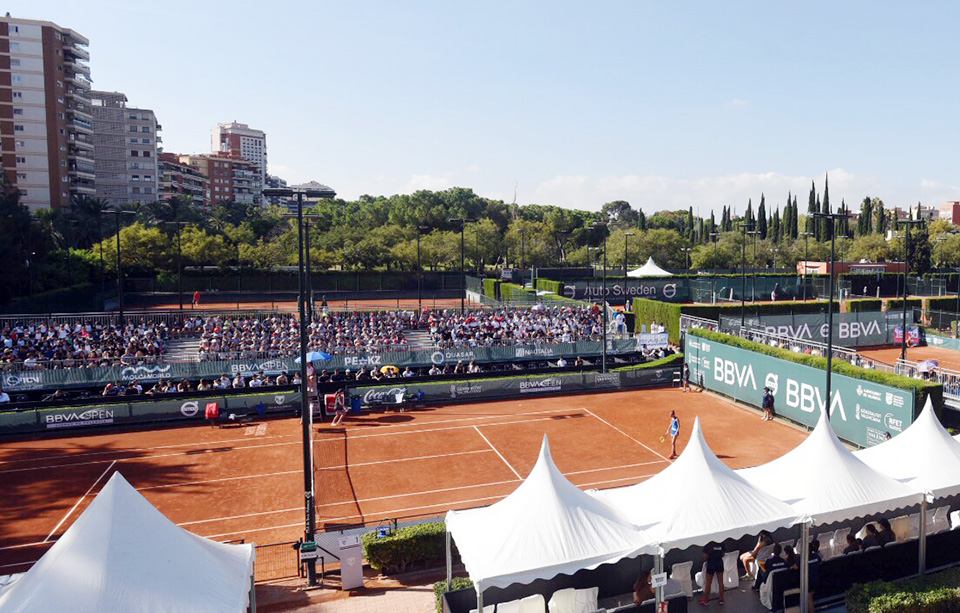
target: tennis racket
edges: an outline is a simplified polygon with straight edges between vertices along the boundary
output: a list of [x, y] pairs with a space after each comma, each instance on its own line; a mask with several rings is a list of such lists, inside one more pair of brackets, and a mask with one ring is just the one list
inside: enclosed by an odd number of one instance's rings
[[661, 434], [659, 438], [659, 442], [661, 443], [665, 442], [666, 438], [666, 436], [665, 434]]

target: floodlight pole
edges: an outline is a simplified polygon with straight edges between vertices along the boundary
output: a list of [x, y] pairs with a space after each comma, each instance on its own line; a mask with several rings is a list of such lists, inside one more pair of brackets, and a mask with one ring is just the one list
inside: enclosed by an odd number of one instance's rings
[[304, 221], [304, 231], [305, 273], [306, 305], [305, 303], [306, 321], [307, 325], [312, 324], [314, 320], [311, 265], [310, 250], [310, 220]]
[[908, 289], [907, 284], [909, 269], [909, 225], [920, 224], [924, 223], [921, 219], [913, 220], [908, 219], [897, 222], [904, 225], [904, 262], [903, 285], [902, 333], [901, 354], [901, 362], [905, 362], [907, 349], [907, 301]]
[[474, 219], [459, 218], [448, 220], [452, 223], [460, 223], [461, 245], [460, 281], [461, 299], [461, 314], [465, 314], [466, 273], [465, 272], [465, 238], [464, 236], [466, 223], [477, 221]]
[[607, 258], [607, 224], [600, 222], [594, 222], [591, 227], [598, 228], [602, 227], [604, 231], [603, 238], [602, 282], [601, 310], [602, 310], [602, 358], [601, 373], [607, 373], [607, 310], [606, 306], [607, 288], [606, 280]]
[[829, 221], [830, 227], [831, 245], [829, 271], [828, 326], [826, 378], [826, 408], [828, 420], [831, 416], [832, 367], [833, 332], [834, 290], [835, 244], [836, 233], [835, 224], [837, 219], [845, 219], [849, 216], [845, 213], [812, 213], [813, 218], [822, 218]]
[[810, 232], [804, 232], [800, 234], [804, 237], [805, 252], [804, 253], [804, 260], [802, 278], [802, 293], [804, 303], [807, 299], [806, 294], [806, 284], [807, 262], [809, 258], [808, 253], [808, 238], [814, 234]]

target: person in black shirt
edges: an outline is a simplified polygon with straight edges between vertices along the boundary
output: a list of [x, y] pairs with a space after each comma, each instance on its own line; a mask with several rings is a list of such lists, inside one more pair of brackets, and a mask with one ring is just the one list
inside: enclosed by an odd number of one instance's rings
[[879, 546], [881, 545], [879, 535], [874, 525], [871, 523], [866, 525], [866, 535], [862, 542], [862, 549], [865, 550], [870, 547]]
[[846, 546], [843, 551], [844, 555], [860, 551], [861, 547], [861, 542], [856, 538], [854, 534], [847, 533], [846, 538]]
[[808, 573], [809, 587], [809, 606], [808, 611], [815, 611], [814, 606], [815, 594], [818, 588], [819, 580], [820, 567], [822, 559], [819, 553], [819, 548], [820, 544], [819, 540], [813, 539], [810, 543], [808, 562], [809, 574]]
[[885, 518], [881, 518], [876, 522], [881, 526], [878, 535], [879, 545], [884, 546], [891, 542], [896, 541], [896, 536], [891, 527], [889, 521]]
[[766, 580], [769, 575], [776, 570], [787, 567], [786, 563], [781, 557], [782, 550], [780, 544], [775, 544], [771, 554], [762, 564], [753, 587], [754, 591], [759, 591], [761, 586]]
[[712, 541], [703, 548], [703, 556], [706, 562], [705, 569], [705, 578], [704, 595], [699, 601], [700, 604], [706, 606], [709, 601], [713, 579], [716, 577], [719, 591], [719, 604], [724, 604], [723, 556], [725, 552], [723, 546], [716, 542]]

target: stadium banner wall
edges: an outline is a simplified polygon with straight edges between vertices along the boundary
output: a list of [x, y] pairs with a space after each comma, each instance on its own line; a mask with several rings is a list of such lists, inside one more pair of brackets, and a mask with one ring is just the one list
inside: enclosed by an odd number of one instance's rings
[[[897, 312], [868, 312], [834, 313], [833, 338], [835, 344], [844, 347], [857, 347], [886, 345], [894, 342], [894, 331], [897, 325], [902, 324], [902, 314]], [[745, 322], [747, 326], [762, 329], [771, 334], [804, 340], [826, 343], [829, 329], [827, 322], [828, 318], [826, 313], [808, 313], [806, 314], [756, 315], [746, 315]], [[720, 321], [722, 329], [740, 329], [740, 317], [722, 316]]]
[[932, 334], [927, 330], [925, 334], [926, 341], [928, 346], [960, 351], [960, 339], [951, 338]]
[[464, 401], [514, 398], [531, 396], [603, 390], [627, 389], [637, 387], [666, 385], [672, 382], [676, 367], [635, 369], [617, 372], [601, 373], [577, 373], [465, 381], [435, 382], [406, 385], [399, 383], [392, 385], [370, 386], [347, 388], [347, 394], [351, 397], [360, 397], [363, 406], [388, 405], [394, 403], [397, 394], [402, 392], [408, 399], [415, 399], [422, 391], [424, 402], [429, 404]]
[[[605, 295], [601, 278], [564, 280], [563, 295], [568, 298], [589, 301], [604, 298], [610, 303], [621, 304], [631, 298], [644, 298], [666, 302], [681, 303], [693, 302], [695, 297], [703, 300], [708, 296], [719, 301], [740, 299], [742, 287], [740, 276], [714, 277], [702, 276], [694, 277], [639, 278], [607, 277]], [[748, 299], [771, 300], [775, 291], [783, 299], [799, 298], [804, 295], [802, 288], [802, 278], [795, 275], [752, 275], [747, 278], [746, 289]], [[807, 297], [812, 297], [808, 290]]]
[[[759, 408], [762, 404], [763, 388], [768, 386], [774, 393], [776, 413], [812, 428], [825, 408], [825, 371], [694, 336], [689, 334], [685, 340], [684, 360], [689, 365], [691, 381], [717, 392]], [[872, 446], [884, 442], [886, 433], [896, 437], [913, 422], [915, 401], [912, 391], [832, 373], [831, 423], [839, 437], [862, 447]]]
[[206, 396], [202, 398], [186, 398], [129, 403], [117, 403], [76, 407], [57, 407], [4, 412], [0, 412], [0, 435], [36, 432], [48, 432], [114, 425], [125, 425], [180, 420], [204, 420], [206, 404], [217, 401], [222, 416], [227, 411], [254, 413], [259, 405], [264, 404], [264, 413], [299, 411], [300, 397], [296, 391], [287, 390], [283, 392], [229, 396]]
[[[79, 368], [6, 372], [1, 377], [3, 390], [10, 391], [48, 390], [100, 386], [116, 381], [127, 382], [133, 381], [152, 382], [162, 378], [170, 380], [212, 378], [226, 374], [231, 377], [237, 373], [250, 374], [262, 372], [267, 375], [276, 375], [283, 371], [292, 372], [299, 368], [293, 358], [274, 358], [260, 360], [238, 361], [214, 361], [98, 368]], [[330, 371], [340, 369], [378, 368], [385, 365], [420, 367], [471, 362], [484, 363], [523, 360], [543, 360], [577, 356], [588, 357], [601, 355], [603, 347], [600, 341], [529, 345], [503, 346], [348, 355], [338, 355], [329, 360], [316, 363], [317, 367]], [[607, 339], [607, 354], [614, 355], [634, 352], [637, 346], [634, 339]]]

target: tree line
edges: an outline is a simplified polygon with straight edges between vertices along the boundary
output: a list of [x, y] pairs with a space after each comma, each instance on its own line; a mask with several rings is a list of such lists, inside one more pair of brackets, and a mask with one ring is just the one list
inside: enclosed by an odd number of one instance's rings
[[[662, 267], [674, 269], [733, 269], [745, 262], [748, 267], [794, 268], [799, 259], [823, 260], [829, 256], [830, 237], [835, 232], [838, 259], [880, 261], [902, 260], [902, 241], [887, 241], [886, 231], [900, 231], [897, 217], [878, 198], [864, 197], [857, 221], [839, 220], [834, 228], [828, 220], [813, 217], [815, 212], [852, 212], [844, 201], [832, 211], [827, 179], [821, 194], [812, 183], [805, 212], [801, 215], [796, 194], [788, 193], [786, 200], [773, 206], [762, 193], [755, 209], [751, 198], [741, 213], [732, 206], [722, 206], [719, 222], [712, 210], [707, 217], [696, 216], [693, 209], [647, 213], [623, 200], [608, 202], [595, 212], [538, 204], [520, 205], [484, 198], [465, 187], [388, 196], [362, 196], [355, 201], [323, 200], [307, 209], [312, 270], [417, 270], [418, 260], [426, 270], [459, 270], [461, 239], [459, 219], [470, 219], [462, 231], [466, 269], [480, 273], [502, 267], [592, 266], [600, 263], [604, 244], [608, 267], [638, 266], [651, 256]], [[297, 225], [281, 207], [230, 203], [214, 208], [201, 207], [186, 199], [131, 205], [114, 215], [104, 201], [86, 197], [75, 197], [66, 208], [30, 212], [20, 203], [16, 190], [5, 184], [0, 187], [0, 230], [7, 239], [0, 244], [0, 300], [116, 276], [116, 229], [119, 224], [123, 274], [128, 278], [176, 274], [178, 237], [183, 266], [193, 269], [268, 270], [297, 264]], [[924, 273], [932, 267], [960, 265], [960, 236], [949, 222], [936, 221], [911, 229], [911, 270]]]

